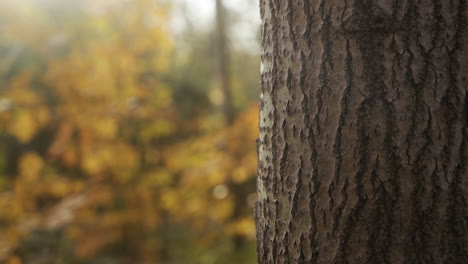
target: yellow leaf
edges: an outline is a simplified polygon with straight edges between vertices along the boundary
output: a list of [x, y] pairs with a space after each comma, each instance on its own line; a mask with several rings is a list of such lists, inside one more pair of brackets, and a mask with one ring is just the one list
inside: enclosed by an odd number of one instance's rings
[[49, 121], [50, 120], [50, 116], [48, 108], [45, 106], [41, 106], [34, 110], [37, 122], [42, 126], [46, 125]]
[[10, 126], [9, 132], [16, 136], [20, 142], [25, 143], [29, 141], [34, 135], [37, 129], [37, 125], [35, 123], [33, 116], [28, 111], [20, 110], [17, 114], [15, 119], [11, 127]]
[[22, 177], [24, 179], [27, 181], [33, 181], [37, 180], [38, 177], [44, 166], [44, 163], [42, 159], [37, 153], [33, 152], [29, 152], [22, 156], [20, 160], [19, 166], [19, 170]]
[[243, 218], [241, 219], [236, 221], [228, 226], [228, 232], [232, 234], [234, 234], [243, 235], [253, 239], [255, 236], [255, 224], [252, 218]]
[[243, 182], [247, 180], [249, 176], [245, 168], [246, 167], [239, 167], [235, 169], [234, 170], [232, 175], [234, 182], [239, 183]]

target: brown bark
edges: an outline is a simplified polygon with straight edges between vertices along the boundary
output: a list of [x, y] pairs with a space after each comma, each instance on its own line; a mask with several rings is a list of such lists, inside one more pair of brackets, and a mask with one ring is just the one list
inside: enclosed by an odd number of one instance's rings
[[461, 0], [320, 0], [261, 0], [262, 30], [262, 59], [259, 155], [258, 198], [256, 214], [259, 263], [468, 263], [468, 174], [468, 93], [467, 0]]

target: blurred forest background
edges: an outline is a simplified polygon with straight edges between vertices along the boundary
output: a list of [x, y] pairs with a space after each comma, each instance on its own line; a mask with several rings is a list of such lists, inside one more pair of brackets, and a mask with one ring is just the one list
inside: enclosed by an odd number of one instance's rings
[[218, 0], [1, 0], [0, 5], [0, 263], [14, 264], [27, 263], [39, 264], [172, 263], [256, 263], [253, 211], [255, 196], [258, 79], [259, 65], [257, 1], [253, 0], [228, 0], [222, 6]]

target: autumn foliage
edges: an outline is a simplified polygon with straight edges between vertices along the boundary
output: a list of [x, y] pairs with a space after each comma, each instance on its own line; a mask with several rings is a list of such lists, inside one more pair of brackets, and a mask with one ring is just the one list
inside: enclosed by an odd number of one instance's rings
[[[0, 263], [252, 263], [255, 259], [253, 246], [254, 226], [252, 214], [256, 168], [257, 109], [248, 99], [237, 104], [237, 118], [233, 124], [225, 126], [219, 106], [209, 98], [216, 81], [204, 86], [207, 76], [197, 75], [199, 88], [190, 86], [193, 80], [185, 78], [194, 74], [186, 65], [195, 54], [179, 50], [169, 25], [172, 5], [169, 1], [1, 1], [0, 7], [0, 161]], [[237, 88], [248, 81], [238, 80]]]

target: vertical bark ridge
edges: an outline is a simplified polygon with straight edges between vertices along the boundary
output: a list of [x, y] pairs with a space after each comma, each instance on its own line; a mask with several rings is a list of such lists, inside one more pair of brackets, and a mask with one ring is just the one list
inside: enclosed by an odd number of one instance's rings
[[[343, 153], [345, 150], [343, 147], [343, 129], [346, 125], [346, 121], [349, 110], [349, 105], [353, 80], [352, 59], [352, 55], [350, 51], [350, 42], [348, 38], [346, 41], [346, 57], [345, 64], [346, 86], [341, 99], [341, 108], [339, 118], [339, 123], [336, 134], [335, 141], [333, 148], [336, 162], [335, 163], [335, 169], [333, 179], [329, 186], [328, 194], [331, 201], [332, 201], [334, 195], [334, 191], [338, 188], [337, 184], [339, 184], [342, 173]], [[334, 214], [334, 219], [339, 219], [343, 211], [347, 201], [347, 193], [348, 183], [347, 178], [341, 190], [343, 197]], [[338, 221], [334, 221], [332, 234], [334, 235], [338, 228]], [[334, 207], [332, 202], [330, 208], [333, 212]]]

